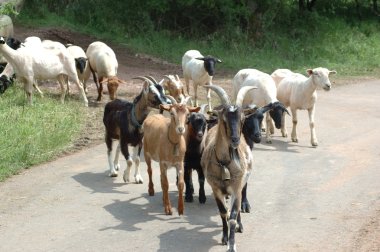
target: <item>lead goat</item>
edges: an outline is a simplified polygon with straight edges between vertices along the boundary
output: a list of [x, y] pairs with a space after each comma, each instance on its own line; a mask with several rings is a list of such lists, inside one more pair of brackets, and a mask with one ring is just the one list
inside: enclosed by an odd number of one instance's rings
[[198, 107], [188, 107], [186, 104], [189, 98], [185, 99], [182, 103], [177, 103], [173, 97], [172, 100], [173, 105], [160, 105], [160, 108], [169, 112], [170, 114], [170, 119], [160, 114], [151, 115], [144, 121], [143, 128], [144, 134], [143, 143], [145, 160], [148, 168], [149, 182], [148, 192], [150, 196], [154, 196], [154, 186], [152, 180], [152, 170], [151, 161], [153, 160], [159, 162], [161, 178], [161, 186], [163, 194], [163, 200], [164, 210], [167, 215], [172, 215], [172, 208], [168, 193], [169, 185], [167, 175], [167, 170], [173, 166], [176, 168], [178, 179], [177, 185], [178, 189], [178, 211], [179, 215], [183, 215], [184, 211], [184, 201], [183, 197], [184, 183], [184, 157], [186, 150], [186, 122], [188, 114], [192, 112], [198, 112], [200, 108]]
[[[314, 118], [315, 108], [315, 104], [317, 100], [317, 89], [321, 88], [328, 92], [331, 88], [331, 83], [329, 79], [329, 74], [336, 74], [336, 71], [331, 71], [326, 68], [307, 69], [307, 73], [309, 77], [305, 77], [304, 75], [295, 73], [284, 78], [279, 84], [277, 90], [277, 97], [287, 108], [289, 105], [292, 115], [293, 126], [291, 136], [291, 140], [294, 142], [298, 142], [296, 127], [297, 125], [297, 110], [308, 110], [310, 131], [311, 131], [311, 145], [315, 147], [319, 144], [316, 136]], [[285, 117], [283, 114], [281, 132], [285, 138], [287, 135], [287, 131], [285, 127]]]
[[[191, 79], [193, 83], [194, 94], [195, 106], [198, 106], [198, 97], [197, 90], [199, 85], [212, 85], [212, 79], [214, 75], [215, 67], [217, 62], [219, 63], [223, 62], [219, 59], [209, 55], [204, 57], [198, 50], [189, 50], [183, 55], [182, 60], [182, 64], [183, 76], [185, 80], [188, 95], [190, 94], [189, 89], [189, 83]], [[209, 89], [207, 92], [207, 99], [208, 105], [209, 110], [211, 110], [211, 94]]]
[[[143, 183], [143, 180], [140, 174], [139, 167], [143, 133], [142, 130], [142, 125], [149, 112], [149, 107], [158, 108], [160, 104], [166, 103], [166, 99], [164, 96], [162, 87], [158, 84], [153, 82], [147, 78], [139, 76], [140, 77], [135, 77], [144, 81], [141, 93], [131, 102], [116, 99], [106, 104], [104, 112], [103, 121], [106, 130], [105, 139], [107, 147], [107, 152], [109, 167], [109, 176], [113, 177], [117, 176], [120, 167], [119, 160], [120, 148], [127, 162], [127, 168], [124, 172], [123, 178], [125, 182], [129, 182], [129, 177], [133, 158], [129, 155], [128, 145], [134, 147], [135, 174], [134, 175], [136, 183]], [[117, 140], [119, 140], [115, 155], [113, 155], [113, 141]]]
[[[216, 92], [222, 103], [222, 107], [217, 111], [218, 115], [218, 121], [217, 125], [210, 129], [205, 140], [205, 148], [202, 156], [201, 163], [206, 178], [212, 189], [219, 211], [223, 225], [222, 245], [228, 245], [228, 251], [236, 251], [235, 236], [235, 231], [242, 232], [243, 228], [241, 220], [240, 211], [242, 195], [242, 190], [248, 179], [252, 169], [252, 165], [253, 157], [250, 149], [241, 133], [245, 118], [255, 111], [250, 108], [242, 108], [240, 104], [233, 105], [225, 91], [221, 87], [213, 86], [205, 86]], [[229, 195], [231, 196], [231, 205], [230, 215], [228, 219], [228, 208], [224, 199]], [[256, 87], [244, 87], [238, 92], [243, 94]]]

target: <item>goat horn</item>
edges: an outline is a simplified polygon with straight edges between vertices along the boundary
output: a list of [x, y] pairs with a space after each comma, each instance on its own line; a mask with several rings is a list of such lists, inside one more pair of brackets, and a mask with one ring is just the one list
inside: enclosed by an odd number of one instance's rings
[[236, 105], [241, 107], [243, 103], [244, 98], [248, 91], [252, 90], [253, 89], [257, 89], [257, 87], [253, 86], [245, 86], [241, 88], [238, 93], [236, 99]]
[[173, 81], [172, 80], [169, 75], [164, 75], [164, 77], [166, 77], [169, 81]]
[[181, 80], [180, 79], [178, 75], [176, 74], [175, 76], [177, 81]]
[[182, 104], [186, 105], [191, 97], [189, 96], [188, 96], [182, 100], [181, 103]]
[[208, 88], [212, 90], [218, 95], [220, 99], [222, 104], [225, 105], [231, 105], [231, 103], [229, 98], [227, 94], [224, 89], [218, 86], [210, 85], [204, 85], [205, 88]]
[[173, 105], [176, 104], [177, 104], [177, 102], [173, 96], [169, 95], [165, 95], [165, 97], [166, 97], [171, 100], [171, 101]]
[[144, 76], [153, 82], [154, 84], [158, 84], [158, 82], [151, 76]]

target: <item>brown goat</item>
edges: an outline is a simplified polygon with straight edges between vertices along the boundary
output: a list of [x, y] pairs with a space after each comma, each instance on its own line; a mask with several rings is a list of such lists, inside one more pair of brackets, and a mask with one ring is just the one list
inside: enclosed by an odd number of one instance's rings
[[152, 171], [151, 160], [159, 161], [161, 177], [161, 185], [163, 193], [163, 202], [166, 215], [172, 215], [172, 209], [168, 193], [169, 185], [167, 175], [167, 169], [173, 166], [177, 169], [178, 181], [177, 185], [179, 193], [178, 204], [178, 211], [179, 215], [183, 215], [184, 211], [184, 200], [183, 196], [184, 186], [184, 157], [186, 150], [186, 123], [188, 114], [192, 112], [197, 112], [201, 109], [198, 107], [190, 107], [185, 105], [188, 100], [187, 98], [181, 103], [176, 103], [175, 99], [171, 97], [173, 105], [160, 105], [160, 108], [169, 112], [170, 114], [170, 119], [160, 114], [151, 115], [147, 117], [143, 124], [144, 138], [143, 137], [144, 155], [148, 167], [149, 183], [149, 187], [148, 191], [150, 196], [154, 196], [154, 186], [152, 180]]

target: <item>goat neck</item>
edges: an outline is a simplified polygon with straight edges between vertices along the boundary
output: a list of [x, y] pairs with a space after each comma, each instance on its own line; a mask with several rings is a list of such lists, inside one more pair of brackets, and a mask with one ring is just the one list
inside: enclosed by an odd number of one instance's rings
[[137, 121], [133, 123], [138, 123], [138, 124], [141, 128], [142, 123], [148, 115], [149, 114], [148, 105], [147, 101], [144, 99], [142, 94], [141, 94], [135, 98], [133, 102], [132, 113], [132, 118], [133, 118]]

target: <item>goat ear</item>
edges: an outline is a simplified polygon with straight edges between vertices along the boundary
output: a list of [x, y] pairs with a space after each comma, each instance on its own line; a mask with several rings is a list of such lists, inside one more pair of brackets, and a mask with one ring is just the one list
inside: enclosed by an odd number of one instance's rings
[[328, 74], [337, 74], [337, 71], [333, 70], [328, 72], [330, 73]]
[[192, 112], [199, 112], [201, 108], [202, 107], [188, 107], [189, 111]]
[[245, 117], [248, 117], [253, 114], [257, 111], [257, 107], [253, 107], [255, 108], [247, 108], [243, 109], [243, 114], [244, 112]]
[[108, 78], [106, 77], [104, 78], [100, 81], [98, 82], [102, 84], [103, 84], [108, 81]]
[[220, 59], [216, 58], [216, 60], [218, 63], [222, 63], [222, 61]]
[[313, 70], [311, 69], [307, 69], [306, 71], [309, 76], [313, 74]]
[[161, 104], [159, 105], [160, 109], [164, 110], [169, 111], [171, 107], [171, 105], [165, 104]]
[[198, 57], [195, 59], [204, 61], [206, 59], [203, 57]]

